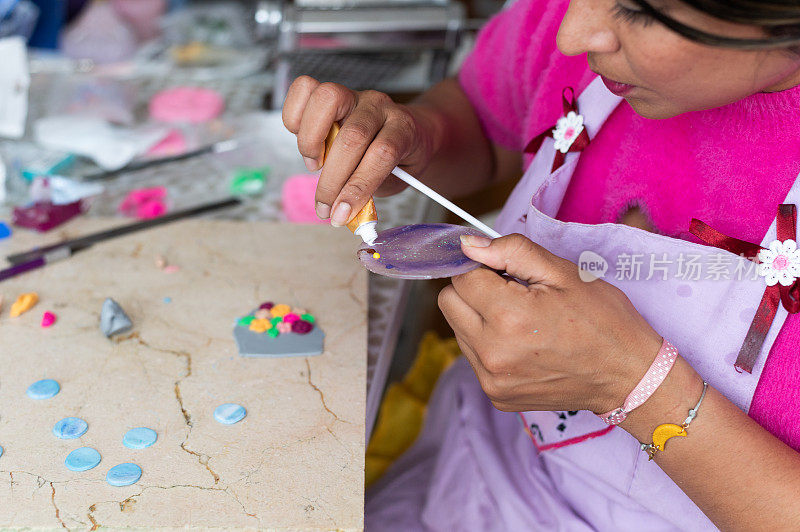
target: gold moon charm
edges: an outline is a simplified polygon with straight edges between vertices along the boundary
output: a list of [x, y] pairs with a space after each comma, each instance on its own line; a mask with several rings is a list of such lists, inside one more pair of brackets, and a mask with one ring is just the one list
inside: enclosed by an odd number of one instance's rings
[[663, 451], [667, 440], [678, 435], [683, 437], [687, 436], [686, 430], [681, 425], [671, 424], [661, 424], [653, 431], [653, 444], [659, 451]]

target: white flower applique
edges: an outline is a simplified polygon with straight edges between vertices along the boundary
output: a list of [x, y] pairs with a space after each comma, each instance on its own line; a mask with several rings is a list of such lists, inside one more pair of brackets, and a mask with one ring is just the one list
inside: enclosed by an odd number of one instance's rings
[[783, 286], [791, 286], [800, 275], [800, 250], [798, 250], [797, 244], [792, 238], [785, 241], [775, 240], [770, 244], [768, 249], [762, 249], [758, 254], [758, 258], [760, 262], [758, 266], [758, 274], [764, 277], [767, 285], [772, 286], [779, 284]]
[[553, 131], [553, 137], [555, 141], [555, 148], [565, 155], [584, 129], [584, 120], [583, 116], [571, 110], [567, 115], [557, 120], [556, 127]]

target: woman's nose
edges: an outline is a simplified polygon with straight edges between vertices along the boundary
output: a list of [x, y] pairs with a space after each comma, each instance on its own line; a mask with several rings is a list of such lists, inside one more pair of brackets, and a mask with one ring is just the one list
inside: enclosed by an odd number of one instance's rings
[[557, 42], [559, 50], [564, 54], [570, 56], [579, 55], [590, 52], [597, 53], [613, 53], [619, 49], [619, 42], [616, 35], [614, 22], [611, 13], [613, 0], [571, 0], [566, 14], [558, 31]]

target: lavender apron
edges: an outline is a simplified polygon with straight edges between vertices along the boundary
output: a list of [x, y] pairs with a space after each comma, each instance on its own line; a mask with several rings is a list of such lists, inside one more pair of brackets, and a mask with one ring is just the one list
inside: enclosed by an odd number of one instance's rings
[[[525, 412], [518, 415], [494, 411], [467, 365], [461, 362], [444, 377], [431, 401], [423, 435], [373, 491], [367, 506], [367, 524], [376, 530], [402, 529], [407, 530], [715, 530], [714, 526], [684, 493], [639, 448], [639, 443], [621, 428], [610, 428], [590, 412]], [[748, 410], [767, 355], [786, 318], [787, 312], [780, 307], [752, 373], [738, 373], [733, 364], [767, 286], [750, 261], [727, 252], [617, 224], [580, 224], [554, 220], [581, 154], [568, 152], [563, 165], [551, 173], [555, 152], [553, 137], [546, 139], [501, 212], [496, 228], [503, 234], [521, 233], [556, 254], [571, 261], [620, 288], [654, 329], [672, 342], [703, 378], [744, 411]], [[622, 100], [609, 92], [598, 77], [577, 99], [590, 140]], [[783, 203], [800, 204], [800, 177]], [[777, 237], [775, 221], [761, 243], [765, 247]]]

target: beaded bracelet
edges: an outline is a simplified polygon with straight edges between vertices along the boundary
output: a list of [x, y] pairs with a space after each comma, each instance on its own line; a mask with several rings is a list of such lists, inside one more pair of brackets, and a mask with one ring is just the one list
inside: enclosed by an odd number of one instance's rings
[[665, 450], [666, 441], [675, 436], [687, 436], [688, 434], [686, 430], [697, 415], [698, 410], [706, 394], [708, 383], [703, 380], [703, 389], [700, 398], [695, 406], [689, 410], [688, 415], [682, 425], [672, 424], [664, 424], [657, 426], [653, 433], [652, 443], [640, 443], [640, 449], [648, 454], [648, 461], [653, 460], [656, 452]]

